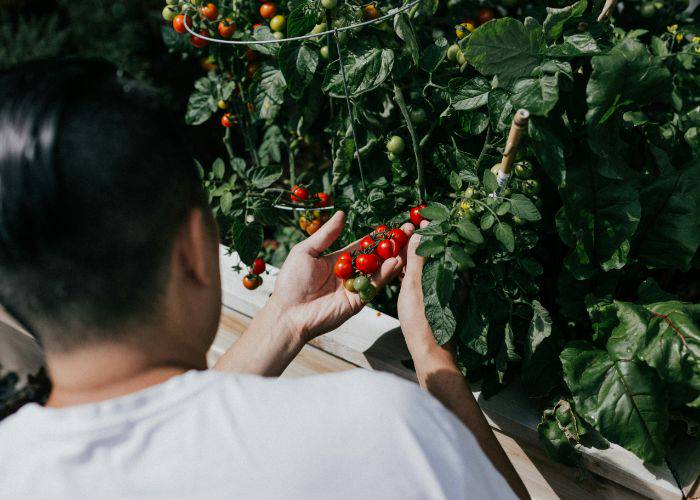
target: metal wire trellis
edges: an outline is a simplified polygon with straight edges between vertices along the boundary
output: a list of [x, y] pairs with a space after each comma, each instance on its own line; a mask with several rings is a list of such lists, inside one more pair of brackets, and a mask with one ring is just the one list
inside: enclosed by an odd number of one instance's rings
[[[311, 39], [326, 36], [330, 39], [331, 34], [335, 41], [343, 86], [344, 97], [347, 105], [355, 152], [354, 156], [357, 162], [364, 194], [367, 194], [365, 177], [361, 159], [360, 149], [354, 124], [354, 116], [348, 88], [344, 62], [338, 34], [342, 32], [380, 23], [410, 9], [418, 4], [423, 0], [414, 0], [378, 18], [347, 26], [329, 29], [321, 32], [279, 39], [274, 38], [263, 40], [229, 40], [212, 38], [193, 31], [185, 21], [184, 28], [193, 36], [215, 43], [234, 45], [257, 45], [274, 44]], [[294, 208], [281, 205], [275, 205], [276, 208], [295, 210], [308, 210], [308, 208]], [[332, 207], [325, 207], [325, 209], [332, 209]], [[330, 28], [329, 22], [326, 27]]]

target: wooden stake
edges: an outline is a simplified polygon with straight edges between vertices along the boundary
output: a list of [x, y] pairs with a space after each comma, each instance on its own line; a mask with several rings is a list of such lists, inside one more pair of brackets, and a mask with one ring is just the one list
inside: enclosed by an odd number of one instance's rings
[[516, 112], [512, 122], [503, 156], [501, 162], [500, 170], [503, 174], [510, 175], [511, 171], [511, 168], [518, 150], [521, 139], [527, 127], [530, 114], [526, 109], [519, 109]]

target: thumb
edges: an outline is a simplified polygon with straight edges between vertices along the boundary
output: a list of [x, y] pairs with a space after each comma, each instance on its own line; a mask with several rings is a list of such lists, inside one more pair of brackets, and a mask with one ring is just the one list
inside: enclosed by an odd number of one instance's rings
[[302, 250], [313, 257], [318, 257], [328, 248], [332, 245], [335, 240], [339, 237], [343, 230], [345, 221], [345, 215], [343, 211], [338, 211], [311, 236], [297, 246]]
[[[414, 233], [409, 240], [407, 247], [406, 260], [405, 279], [414, 279], [421, 280], [425, 258], [416, 254], [416, 250], [420, 243], [421, 237], [420, 235]], [[422, 228], [428, 225], [428, 221], [422, 221], [420, 227]]]

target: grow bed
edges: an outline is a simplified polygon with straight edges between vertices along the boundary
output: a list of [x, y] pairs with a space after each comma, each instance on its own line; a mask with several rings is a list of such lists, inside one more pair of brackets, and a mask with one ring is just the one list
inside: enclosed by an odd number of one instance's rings
[[[581, 467], [589, 472], [583, 480], [597, 482], [596, 492], [607, 497], [632, 497], [639, 495], [648, 498], [676, 499], [681, 498], [700, 498], [700, 439], [689, 440], [673, 449], [665, 465], [649, 466], [632, 453], [613, 443], [606, 449], [578, 447], [582, 453]], [[367, 307], [336, 330], [313, 340], [311, 345], [359, 367], [390, 372], [412, 381], [416, 379], [397, 319]], [[474, 386], [474, 394], [492, 427], [513, 440], [523, 449], [541, 448], [536, 428], [542, 412], [534, 400], [529, 399], [517, 384], [513, 384], [487, 401], [482, 397], [478, 388]], [[266, 302], [273, 289], [277, 269], [268, 265], [269, 274], [264, 276], [264, 284], [252, 292], [244, 288], [241, 282], [246, 266], [242, 265], [236, 253], [229, 254], [226, 246], [220, 246], [220, 254], [223, 306], [251, 318]], [[211, 357], [218, 357], [234, 338], [216, 340]], [[620, 490], [611, 491], [608, 481], [621, 486]], [[239, 264], [244, 268], [237, 273], [233, 268]]]

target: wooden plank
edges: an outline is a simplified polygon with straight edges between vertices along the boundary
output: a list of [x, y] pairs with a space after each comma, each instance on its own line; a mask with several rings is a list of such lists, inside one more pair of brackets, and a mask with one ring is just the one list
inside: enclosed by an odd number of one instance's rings
[[[415, 374], [405, 365], [409, 358], [397, 320], [366, 307], [342, 327], [317, 339], [313, 345], [353, 364], [366, 368], [390, 371], [411, 380], [415, 380]], [[596, 474], [648, 498], [677, 499], [682, 497], [682, 492], [668, 466], [647, 466], [635, 455], [616, 445], [604, 450], [581, 448], [584, 467]], [[476, 389], [475, 394], [489, 422], [494, 428], [526, 445], [540, 447], [536, 429], [540, 416], [540, 410], [516, 385], [512, 385], [486, 402]], [[243, 275], [232, 270], [231, 266], [239, 262], [237, 255], [227, 255], [225, 247], [221, 247], [221, 257], [223, 300], [226, 306], [251, 316], [266, 302], [274, 287], [274, 275], [278, 272], [273, 267], [271, 276], [266, 276], [264, 285], [254, 292], [246, 291], [240, 283]]]

